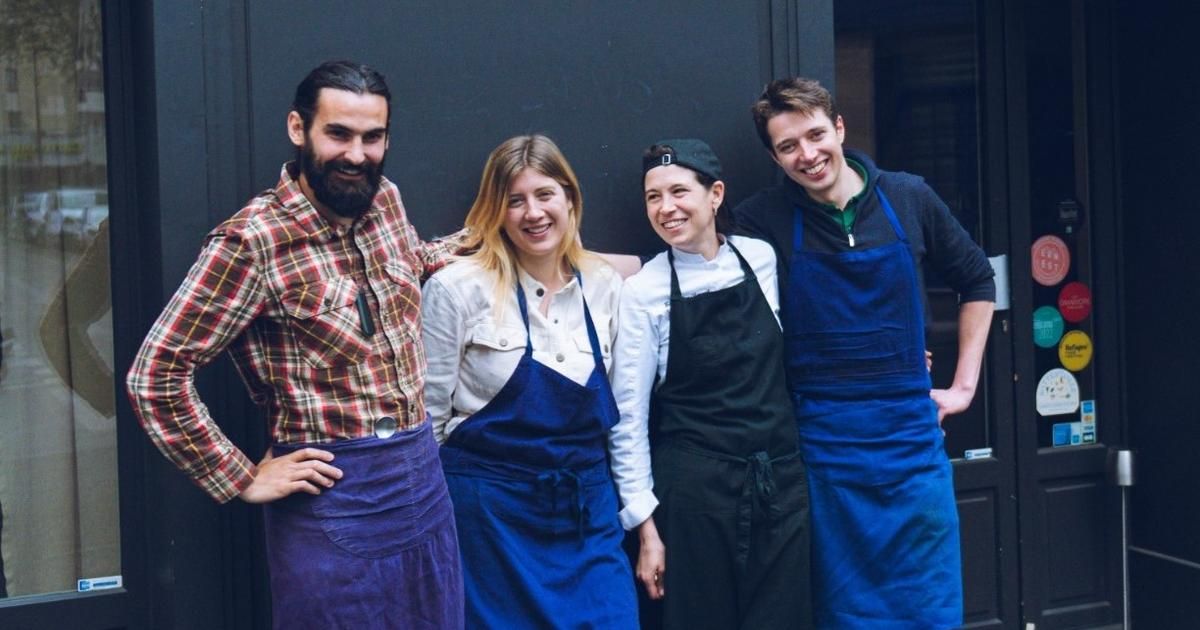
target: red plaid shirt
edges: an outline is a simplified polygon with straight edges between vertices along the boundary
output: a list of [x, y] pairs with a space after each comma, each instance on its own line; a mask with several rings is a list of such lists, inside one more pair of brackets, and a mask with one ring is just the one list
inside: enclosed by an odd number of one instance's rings
[[[141, 422], [158, 448], [208, 493], [222, 503], [236, 496], [252, 482], [256, 467], [221, 431], [194, 390], [193, 371], [228, 348], [253, 400], [265, 409], [274, 442], [327, 442], [370, 435], [376, 418], [392, 416], [402, 429], [418, 426], [425, 420], [423, 394], [425, 360], [420, 328], [420, 280], [445, 264], [459, 243], [457, 238], [424, 244], [408, 221], [396, 186], [385, 179], [370, 209], [350, 227], [334, 225], [321, 216], [305, 196], [285, 164], [278, 187], [265, 191], [209, 234], [199, 258], [146, 337], [127, 378], [128, 392]], [[371, 337], [364, 334], [356, 302], [359, 291], [364, 292], [376, 331]]]

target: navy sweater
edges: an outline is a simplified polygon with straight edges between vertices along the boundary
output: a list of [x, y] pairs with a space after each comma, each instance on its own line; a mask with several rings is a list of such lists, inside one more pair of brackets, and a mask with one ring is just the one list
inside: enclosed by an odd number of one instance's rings
[[[846, 156], [864, 166], [867, 172], [867, 191], [858, 203], [854, 228], [855, 250], [875, 247], [895, 242], [897, 238], [874, 191], [876, 186], [882, 188], [907, 235], [917, 270], [927, 322], [929, 317], [922, 267], [926, 262], [944, 282], [959, 294], [960, 302], [995, 301], [994, 272], [985, 254], [953, 216], [948, 208], [921, 177], [902, 172], [881, 171], [864, 153], [847, 149]], [[851, 250], [842, 226], [836, 221], [795, 182], [788, 179], [781, 185], [763, 190], [739, 204], [733, 211], [738, 232], [766, 240], [774, 247], [778, 259], [781, 302], [788, 291], [793, 232], [792, 211], [797, 207], [801, 208], [804, 224], [804, 248], [829, 254]]]

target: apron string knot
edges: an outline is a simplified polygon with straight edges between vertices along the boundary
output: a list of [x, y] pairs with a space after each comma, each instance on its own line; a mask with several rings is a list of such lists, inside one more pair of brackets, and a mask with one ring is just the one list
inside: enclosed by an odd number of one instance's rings
[[576, 522], [577, 533], [579, 540], [583, 542], [583, 535], [584, 521], [587, 511], [582, 492], [582, 482], [577, 474], [566, 468], [550, 470], [540, 473], [537, 477], [538, 485], [548, 492], [552, 511], [558, 511], [559, 488], [565, 486], [565, 490], [573, 495], [573, 500], [571, 506], [572, 515]]
[[775, 494], [777, 489], [771, 459], [765, 451], [759, 451], [748, 457], [748, 463], [750, 467], [750, 476], [753, 480], [754, 496], [759, 500], [769, 499]]

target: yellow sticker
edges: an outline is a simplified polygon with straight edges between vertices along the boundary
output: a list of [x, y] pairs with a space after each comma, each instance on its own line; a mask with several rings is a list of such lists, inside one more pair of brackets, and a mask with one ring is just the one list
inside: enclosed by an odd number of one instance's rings
[[1060, 341], [1058, 351], [1060, 360], [1063, 366], [1073, 372], [1079, 372], [1088, 366], [1093, 356], [1093, 347], [1092, 340], [1085, 332], [1078, 330], [1073, 330], [1066, 333]]

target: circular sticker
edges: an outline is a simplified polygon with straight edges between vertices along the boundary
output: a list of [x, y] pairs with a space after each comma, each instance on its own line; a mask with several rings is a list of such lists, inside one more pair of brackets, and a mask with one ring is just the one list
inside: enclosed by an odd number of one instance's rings
[[1088, 317], [1092, 308], [1092, 296], [1089, 288], [1084, 283], [1076, 281], [1066, 284], [1061, 290], [1058, 297], [1058, 306], [1064, 320], [1071, 323], [1078, 323]]
[[1064, 330], [1064, 321], [1058, 310], [1051, 306], [1041, 306], [1033, 312], [1033, 334], [1035, 345], [1044, 348], [1051, 348], [1058, 344]]
[[1037, 239], [1032, 246], [1032, 272], [1034, 280], [1043, 286], [1054, 286], [1063, 280], [1066, 276], [1070, 267], [1070, 255], [1066, 243], [1057, 236], [1046, 235]]
[[1059, 358], [1064, 367], [1073, 372], [1078, 372], [1084, 369], [1091, 361], [1093, 354], [1093, 345], [1091, 339], [1085, 332], [1078, 330], [1073, 330], [1068, 332], [1063, 336], [1058, 348]]
[[1066, 370], [1061, 368], [1054, 368], [1043, 375], [1038, 384], [1036, 391], [1036, 408], [1038, 413], [1043, 416], [1050, 416], [1074, 413], [1079, 407], [1080, 400], [1078, 383], [1074, 376]]

